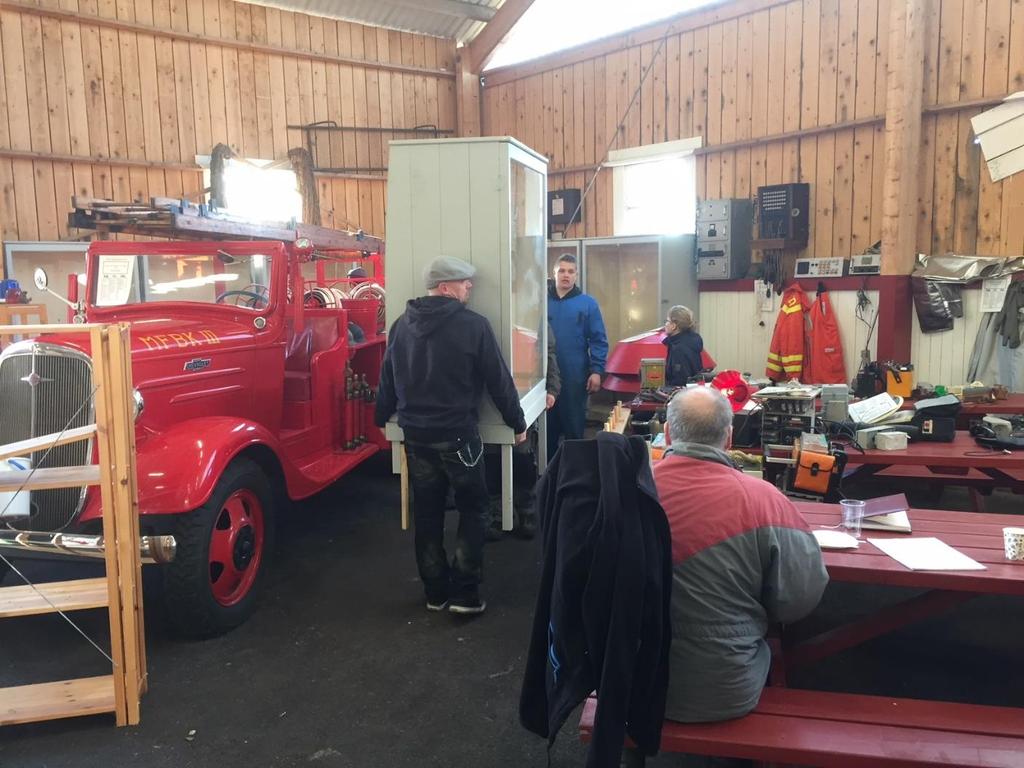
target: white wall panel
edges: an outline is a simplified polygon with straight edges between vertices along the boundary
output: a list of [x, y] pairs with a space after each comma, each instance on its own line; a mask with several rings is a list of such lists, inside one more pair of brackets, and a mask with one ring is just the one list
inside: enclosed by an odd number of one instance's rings
[[[777, 315], [777, 300], [773, 311], [761, 313], [758, 309], [757, 298], [753, 291], [743, 292], [701, 292], [699, 302], [698, 329], [704, 341], [704, 346], [715, 359], [719, 370], [736, 369], [757, 377], [764, 377], [766, 359]], [[830, 298], [840, 331], [847, 376], [852, 379], [859, 367], [860, 355], [868, 333], [868, 325], [856, 318], [857, 291], [831, 291]], [[872, 306], [865, 312], [867, 324], [871, 322], [878, 305], [878, 291], [867, 291]], [[871, 338], [870, 348], [871, 358], [875, 358], [877, 327]]]
[[982, 317], [980, 310], [982, 290], [963, 290], [962, 295], [963, 299], [964, 317], [954, 319], [954, 328], [950, 331], [926, 334], [922, 333], [915, 313], [912, 318], [912, 361], [915, 367], [915, 381], [924, 381], [932, 384], [955, 385], [965, 383], [968, 365], [976, 334]]

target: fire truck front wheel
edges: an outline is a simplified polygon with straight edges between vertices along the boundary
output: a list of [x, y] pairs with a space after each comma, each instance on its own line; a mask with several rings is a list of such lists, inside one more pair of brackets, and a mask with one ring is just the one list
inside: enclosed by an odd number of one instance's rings
[[223, 634], [244, 622], [253, 611], [271, 547], [274, 527], [273, 504], [274, 495], [269, 481], [258, 465], [246, 459], [237, 459], [228, 466], [207, 502], [189, 514], [183, 515], [176, 529], [177, 554], [174, 561], [166, 566], [165, 603], [171, 627], [180, 635], [199, 638]]

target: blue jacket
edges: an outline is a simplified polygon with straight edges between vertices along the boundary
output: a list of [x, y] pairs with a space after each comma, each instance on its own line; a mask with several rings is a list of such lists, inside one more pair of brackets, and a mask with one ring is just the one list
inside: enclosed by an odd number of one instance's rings
[[608, 343], [605, 327], [598, 304], [591, 296], [584, 294], [576, 285], [563, 299], [559, 297], [553, 285], [548, 288], [548, 319], [555, 336], [557, 359], [562, 380], [566, 383], [581, 383], [592, 373], [604, 374], [608, 351]]

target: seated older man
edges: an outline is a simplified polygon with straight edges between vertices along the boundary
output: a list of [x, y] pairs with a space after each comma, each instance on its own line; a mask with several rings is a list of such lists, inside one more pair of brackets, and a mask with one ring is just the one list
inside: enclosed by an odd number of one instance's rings
[[[666, 428], [672, 449], [654, 469], [655, 482], [670, 525], [672, 540], [673, 578], [671, 606], [673, 634], [666, 717], [683, 722], [707, 722], [743, 717], [755, 707], [769, 672], [771, 657], [765, 637], [770, 624], [794, 622], [810, 613], [818, 603], [828, 580], [818, 545], [793, 503], [772, 485], [737, 471], [726, 452], [731, 443], [733, 413], [724, 395], [708, 386], [679, 391], [668, 405]], [[627, 754], [625, 765], [643, 765], [637, 754]], [[735, 764], [712, 759], [704, 765]]]

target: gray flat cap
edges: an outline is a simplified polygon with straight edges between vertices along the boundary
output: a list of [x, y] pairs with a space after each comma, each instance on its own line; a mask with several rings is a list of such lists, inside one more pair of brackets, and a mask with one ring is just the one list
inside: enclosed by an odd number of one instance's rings
[[434, 259], [424, 270], [423, 275], [426, 289], [436, 288], [441, 282], [452, 281], [458, 281], [472, 278], [476, 273], [475, 267], [471, 264], [458, 258], [449, 256], [441, 256]]

